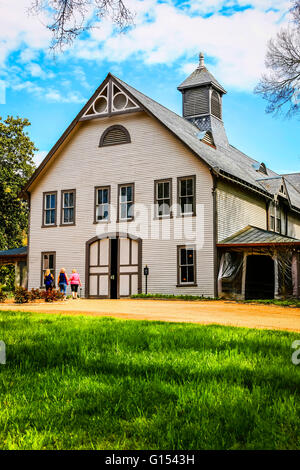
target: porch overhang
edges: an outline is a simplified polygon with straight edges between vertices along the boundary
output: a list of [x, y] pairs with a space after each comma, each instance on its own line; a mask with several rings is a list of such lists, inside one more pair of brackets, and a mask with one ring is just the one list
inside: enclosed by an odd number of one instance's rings
[[230, 244], [230, 243], [223, 244], [221, 243], [217, 244], [218, 249], [219, 248], [240, 248], [257, 247], [261, 248], [280, 247], [286, 247], [297, 248], [297, 246], [300, 250], [300, 241], [298, 242], [277, 243], [234, 243]]
[[217, 244], [218, 249], [219, 248], [283, 248], [300, 249], [300, 240], [273, 232], [261, 229], [257, 227], [252, 226], [248, 226], [243, 229], [237, 232], [231, 236], [223, 240]]
[[15, 264], [21, 261], [27, 261], [27, 247], [19, 247], [21, 248], [17, 248], [6, 250], [4, 250], [0, 251], [0, 266], [11, 264]]

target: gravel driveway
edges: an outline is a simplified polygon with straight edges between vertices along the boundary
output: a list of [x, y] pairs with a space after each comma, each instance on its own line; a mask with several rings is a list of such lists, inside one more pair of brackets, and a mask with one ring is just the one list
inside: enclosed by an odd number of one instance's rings
[[171, 301], [136, 299], [106, 300], [82, 299], [75, 300], [71, 299], [65, 302], [57, 302], [52, 304], [40, 303], [23, 304], [19, 305], [9, 302], [0, 305], [0, 310], [12, 310], [77, 315], [110, 316], [124, 319], [155, 320], [170, 322], [188, 322], [204, 324], [214, 324], [229, 325], [241, 327], [288, 330], [300, 332], [300, 309], [270, 305], [246, 304], [224, 301]]

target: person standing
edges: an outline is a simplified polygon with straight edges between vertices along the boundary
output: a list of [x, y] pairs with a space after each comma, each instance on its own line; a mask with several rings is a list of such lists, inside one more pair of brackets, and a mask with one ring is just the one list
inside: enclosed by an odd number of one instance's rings
[[66, 300], [66, 296], [67, 286], [69, 282], [68, 279], [65, 269], [66, 268], [61, 268], [58, 278], [58, 284], [60, 291], [64, 296], [64, 300]]
[[77, 299], [78, 288], [79, 284], [81, 287], [82, 285], [79, 274], [78, 274], [76, 269], [73, 269], [70, 277], [69, 280], [71, 287], [72, 295], [73, 299]]
[[46, 290], [47, 291], [52, 291], [53, 286], [54, 278], [50, 271], [50, 269], [47, 269], [44, 276], [44, 282]]

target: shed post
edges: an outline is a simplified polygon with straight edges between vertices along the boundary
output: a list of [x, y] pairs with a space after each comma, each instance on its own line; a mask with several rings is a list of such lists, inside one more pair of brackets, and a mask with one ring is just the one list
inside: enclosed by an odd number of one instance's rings
[[217, 281], [218, 291], [217, 293], [218, 297], [221, 297], [222, 293], [222, 275], [223, 271], [224, 259], [225, 254], [223, 252], [221, 259], [219, 271]]
[[278, 256], [276, 251], [273, 258], [274, 260], [274, 299], [278, 299], [280, 298], [279, 291], [279, 277], [278, 260]]
[[292, 256], [292, 272], [293, 292], [293, 296], [295, 297], [299, 297], [300, 294], [299, 289], [300, 282], [299, 275], [299, 253], [295, 252], [294, 252]]
[[246, 292], [246, 281], [247, 263], [247, 258], [248, 254], [249, 253], [245, 252], [243, 254], [243, 263], [242, 270], [243, 268], [242, 277], [242, 287], [241, 291], [242, 299], [245, 300]]
[[21, 277], [20, 266], [18, 262], [15, 262], [15, 287], [21, 286], [20, 285]]

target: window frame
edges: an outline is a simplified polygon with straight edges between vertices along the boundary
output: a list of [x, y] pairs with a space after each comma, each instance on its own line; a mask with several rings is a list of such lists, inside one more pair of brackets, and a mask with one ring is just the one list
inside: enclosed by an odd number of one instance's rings
[[[173, 218], [172, 206], [173, 202], [173, 193], [172, 182], [172, 178], [164, 178], [166, 179], [162, 179], [156, 180], [154, 182], [154, 219], [159, 220], [168, 219]], [[159, 215], [158, 212], [158, 193], [157, 191], [159, 182], [160, 183], [169, 183], [169, 191], [170, 209], [170, 213], [166, 215]], [[164, 199], [162, 200], [166, 199], [168, 198], [162, 198]]]
[[[67, 190], [62, 190], [61, 193], [61, 202], [60, 221], [60, 226], [72, 226], [76, 225], [76, 189], [69, 189]], [[69, 223], [67, 223], [63, 221], [64, 219], [64, 194], [66, 194], [67, 193], [73, 193], [73, 222]]]
[[269, 228], [270, 231], [275, 232], [276, 232], [276, 206], [274, 202], [272, 201], [270, 201], [268, 212]]
[[121, 216], [121, 208], [120, 203], [121, 205], [120, 195], [120, 191], [122, 187], [126, 187], [131, 186], [132, 188], [132, 202], [132, 206], [134, 206], [135, 202], [135, 183], [126, 183], [124, 184], [118, 184], [118, 199], [117, 218], [117, 222], [129, 222], [134, 220], [134, 212], [133, 215], [131, 217], [122, 219], [120, 216]]
[[[178, 177], [177, 180], [177, 198], [178, 210], [177, 217], [185, 217], [196, 216], [196, 175], [190, 175], [188, 176]], [[180, 195], [181, 183], [184, 180], [189, 180], [190, 178], [193, 182], [193, 211], [188, 213], [182, 213], [181, 210], [181, 197], [186, 197]]]
[[[197, 287], [197, 254], [196, 245], [178, 245], [177, 248], [177, 287]], [[184, 266], [180, 264], [181, 256], [181, 250], [183, 249], [188, 250], [192, 250], [193, 252], [193, 267], [194, 281], [190, 283], [189, 282], [185, 283], [181, 283], [181, 267]]]
[[[111, 220], [111, 212], [110, 208], [111, 200], [111, 186], [109, 185], [105, 185], [103, 186], [96, 186], [94, 189], [94, 224], [109, 223]], [[103, 189], [108, 190], [108, 203], [109, 211], [108, 218], [106, 219], [101, 220], [97, 220], [97, 207], [100, 205], [97, 203], [98, 199], [98, 190], [105, 190]]]
[[[42, 201], [43, 199], [42, 208], [42, 228], [46, 228], [57, 227], [57, 196], [58, 192], [56, 191], [46, 191], [48, 192], [43, 192], [43, 196]], [[55, 195], [55, 205], [54, 209], [55, 213], [55, 220], [54, 224], [45, 224], [45, 220], [46, 212], [48, 210], [54, 210], [52, 209], [46, 209], [45, 207], [46, 197], [48, 195]]]
[[[287, 214], [282, 205], [279, 204], [274, 201], [270, 201], [269, 207], [268, 210], [268, 221], [269, 225], [268, 230], [281, 235], [287, 235], [288, 231], [288, 219]], [[279, 225], [280, 226], [280, 230], [278, 230]]]
[[41, 288], [43, 288], [45, 287], [44, 282], [44, 275], [43, 273], [44, 269], [44, 265], [43, 263], [45, 254], [46, 255], [52, 255], [54, 256], [53, 261], [53, 276], [54, 278], [53, 283], [53, 287], [57, 286], [56, 285], [56, 251], [44, 251], [46, 252], [41, 252], [41, 273], [40, 277], [41, 285], [40, 283]]

